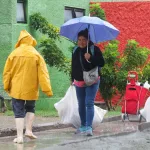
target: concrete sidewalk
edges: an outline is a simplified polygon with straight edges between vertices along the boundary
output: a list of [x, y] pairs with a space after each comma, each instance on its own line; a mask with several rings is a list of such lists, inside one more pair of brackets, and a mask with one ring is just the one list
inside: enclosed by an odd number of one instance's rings
[[[103, 123], [98, 127], [94, 130], [94, 135], [91, 137], [87, 137], [86, 135], [74, 134], [75, 129], [71, 127], [58, 129], [53, 129], [45, 131], [37, 132], [33, 133], [39, 138], [35, 140], [30, 140], [29, 138], [25, 137], [24, 138], [24, 144], [15, 144], [11, 141], [17, 136], [1, 137], [0, 140], [0, 149], [7, 150], [75, 150], [79, 149], [86, 150], [119, 150], [128, 149], [132, 150], [136, 149], [141, 150], [148, 150], [146, 149], [145, 148], [146, 142], [150, 142], [149, 141], [150, 137], [148, 131], [147, 133], [146, 131], [147, 135], [145, 140], [145, 135], [141, 137], [144, 139], [141, 146], [141, 138], [138, 134], [145, 134], [145, 132], [138, 132], [137, 131], [137, 122], [131, 122], [125, 121], [127, 122], [117, 121], [114, 121], [110, 122], [105, 122]], [[133, 148], [131, 149], [130, 145], [132, 142]], [[138, 144], [136, 146], [136, 148], [134, 144]], [[137, 140], [138, 138], [138, 143], [136, 142]], [[128, 140], [129, 135], [130, 139]], [[133, 133], [131, 134], [128, 133]], [[147, 144], [149, 147], [148, 143]]]
[[[103, 122], [94, 130], [94, 134], [95, 136], [102, 135], [104, 136], [120, 134], [125, 134], [138, 131], [139, 130], [141, 131], [150, 127], [150, 123], [144, 123], [146, 122], [139, 123], [138, 121], [132, 122], [128, 121], [122, 122], [120, 116], [113, 116], [115, 117], [104, 118]], [[36, 116], [33, 127], [33, 131], [36, 132], [50, 130], [59, 129], [66, 130], [66, 128], [71, 131], [75, 131], [75, 130], [71, 124], [61, 124], [59, 118], [60, 117], [42, 117]], [[13, 116], [5, 116], [2, 114], [0, 114], [0, 137], [11, 136], [12, 136], [16, 135], [15, 120]]]
[[[7, 116], [1, 113], [0, 116], [0, 129], [11, 128], [15, 128], [15, 120], [14, 116]], [[44, 117], [36, 116], [33, 124], [34, 126], [39, 124], [48, 123], [60, 122], [59, 117]]]

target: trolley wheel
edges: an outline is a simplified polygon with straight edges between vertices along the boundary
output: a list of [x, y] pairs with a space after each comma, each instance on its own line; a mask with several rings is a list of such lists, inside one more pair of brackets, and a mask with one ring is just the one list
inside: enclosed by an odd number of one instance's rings
[[125, 114], [122, 114], [121, 117], [122, 121], [124, 121], [126, 117], [125, 118]]
[[142, 120], [142, 115], [140, 113], [138, 116], [139, 120], [140, 123]]
[[129, 114], [126, 114], [126, 117], [130, 122], [129, 118]]

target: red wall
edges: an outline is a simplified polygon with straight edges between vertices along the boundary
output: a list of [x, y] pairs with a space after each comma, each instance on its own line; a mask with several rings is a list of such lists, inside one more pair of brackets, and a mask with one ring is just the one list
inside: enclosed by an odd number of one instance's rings
[[[117, 28], [120, 30], [120, 33], [118, 37], [116, 39], [120, 41], [119, 50], [119, 51], [123, 51], [124, 48], [127, 42], [127, 40], [131, 39], [135, 39], [141, 46], [146, 46], [144, 47], [150, 48], [150, 2], [101, 2], [100, 4], [101, 6], [105, 11], [107, 21], [111, 23]], [[111, 103], [116, 104], [118, 100], [119, 96], [120, 95], [116, 95], [113, 99]], [[100, 97], [100, 93], [98, 93], [96, 97], [96, 101], [100, 101], [103, 99]]]
[[136, 41], [140, 43], [141, 46], [146, 46], [144, 47], [150, 48], [150, 2], [101, 2], [100, 4], [101, 6], [105, 11], [107, 21], [111, 23], [120, 30], [120, 33], [117, 39], [118, 40], [120, 41], [120, 47], [119, 49], [121, 52], [124, 48], [127, 41], [127, 40], [132, 39], [136, 39]]

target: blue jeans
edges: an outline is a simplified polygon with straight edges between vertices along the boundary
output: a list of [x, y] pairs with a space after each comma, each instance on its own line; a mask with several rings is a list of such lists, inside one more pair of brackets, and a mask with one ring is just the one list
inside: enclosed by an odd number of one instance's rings
[[16, 99], [14, 98], [12, 98], [12, 102], [13, 112], [14, 112], [15, 118], [24, 118], [26, 113], [29, 112], [35, 113], [35, 100], [31, 100], [29, 101], [28, 99], [28, 101]]
[[76, 85], [76, 91], [78, 102], [79, 110], [79, 114], [81, 122], [81, 125], [84, 126], [91, 126], [92, 128], [92, 124], [94, 115], [94, 100], [99, 87], [100, 81], [98, 81], [98, 82], [90, 86], [84, 87], [77, 87]]

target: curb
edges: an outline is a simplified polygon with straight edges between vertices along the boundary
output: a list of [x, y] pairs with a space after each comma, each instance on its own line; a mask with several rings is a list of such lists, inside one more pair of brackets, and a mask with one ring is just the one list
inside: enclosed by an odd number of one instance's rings
[[[52, 122], [54, 123], [48, 123], [40, 124], [33, 126], [33, 131], [36, 132], [49, 130], [56, 129], [61, 129], [71, 127], [75, 127], [71, 124], [64, 124], [56, 122]], [[7, 128], [5, 129], [0, 129], [0, 137], [13, 136], [17, 135], [16, 134], [16, 128]], [[145, 123], [140, 123], [137, 128], [137, 131], [142, 131], [146, 129], [150, 128], [150, 122], [143, 122]], [[102, 123], [104, 122], [108, 122], [117, 121], [121, 120], [121, 116], [112, 116], [114, 117], [104, 118], [102, 122]], [[124, 133], [120, 133], [116, 135], [122, 135], [126, 134], [126, 132]], [[104, 135], [101, 137], [105, 137]], [[100, 137], [102, 136], [97, 136]], [[106, 136], [108, 136], [107, 134]], [[24, 131], [25, 133], [25, 130]]]
[[[70, 124], [63, 124], [56, 122], [53, 123], [49, 123], [41, 124], [33, 126], [33, 131], [36, 132], [48, 130], [55, 129], [61, 129], [71, 127], [73, 126]], [[0, 129], [0, 137], [11, 136], [15, 136], [17, 133], [16, 128], [7, 128], [5, 129]], [[24, 131], [25, 133], [25, 128]]]
[[[46, 131], [46, 130], [59, 129], [71, 127], [73, 127], [73, 125], [71, 124], [64, 124], [56, 122], [52, 122], [54, 123], [49, 123], [41, 124], [33, 126], [33, 132]], [[10, 136], [14, 136], [18, 133], [16, 133], [16, 128], [8, 128], [4, 129], [0, 129], [0, 137]], [[120, 119], [120, 116], [115, 116], [113, 117], [105, 118], [104, 117], [103, 122], [107, 122], [116, 121]]]
[[108, 137], [119, 136], [131, 134], [136, 132], [138, 131], [130, 131], [128, 132], [124, 132], [112, 134], [109, 134], [97, 136], [89, 137], [85, 139], [80, 140], [76, 140], [72, 141], [59, 144], [61, 146], [67, 145], [70, 144], [74, 144], [87, 141], [95, 139], [105, 138]]
[[[33, 126], [33, 132], [46, 131], [46, 130], [59, 129], [71, 127], [73, 127], [73, 125], [71, 124], [64, 124], [56, 122], [52, 122], [54, 123], [49, 123], [41, 124]], [[16, 134], [16, 128], [7, 128], [5, 129], [0, 129], [0, 137], [11, 136], [15, 136]], [[121, 116], [112, 116], [114, 117], [104, 118], [102, 122], [108, 122], [120, 120]]]
[[33, 126], [33, 131], [36, 132], [48, 130], [57, 129], [61, 129], [70, 127], [74, 127], [73, 126], [72, 124], [64, 124], [60, 123], [56, 122], [58, 123], [52, 123], [38, 124], [40, 125]]
[[11, 136], [17, 135], [16, 134], [16, 129], [14, 128], [7, 128], [5, 129], [1, 129], [0, 132], [0, 137]]
[[149, 128], [150, 128], [150, 122], [143, 122], [145, 123], [140, 123], [138, 126], [138, 130], [141, 131], [145, 130]]
[[[139, 130], [140, 132], [150, 128], [150, 122], [143, 122], [139, 124], [137, 128], [138, 132]], [[113, 116], [115, 117], [105, 118], [104, 117], [103, 122], [108, 122], [117, 121], [121, 120], [121, 116]]]
[[121, 120], [121, 116], [119, 115], [120, 116], [116, 116], [105, 118], [104, 118], [102, 122], [109, 122]]

